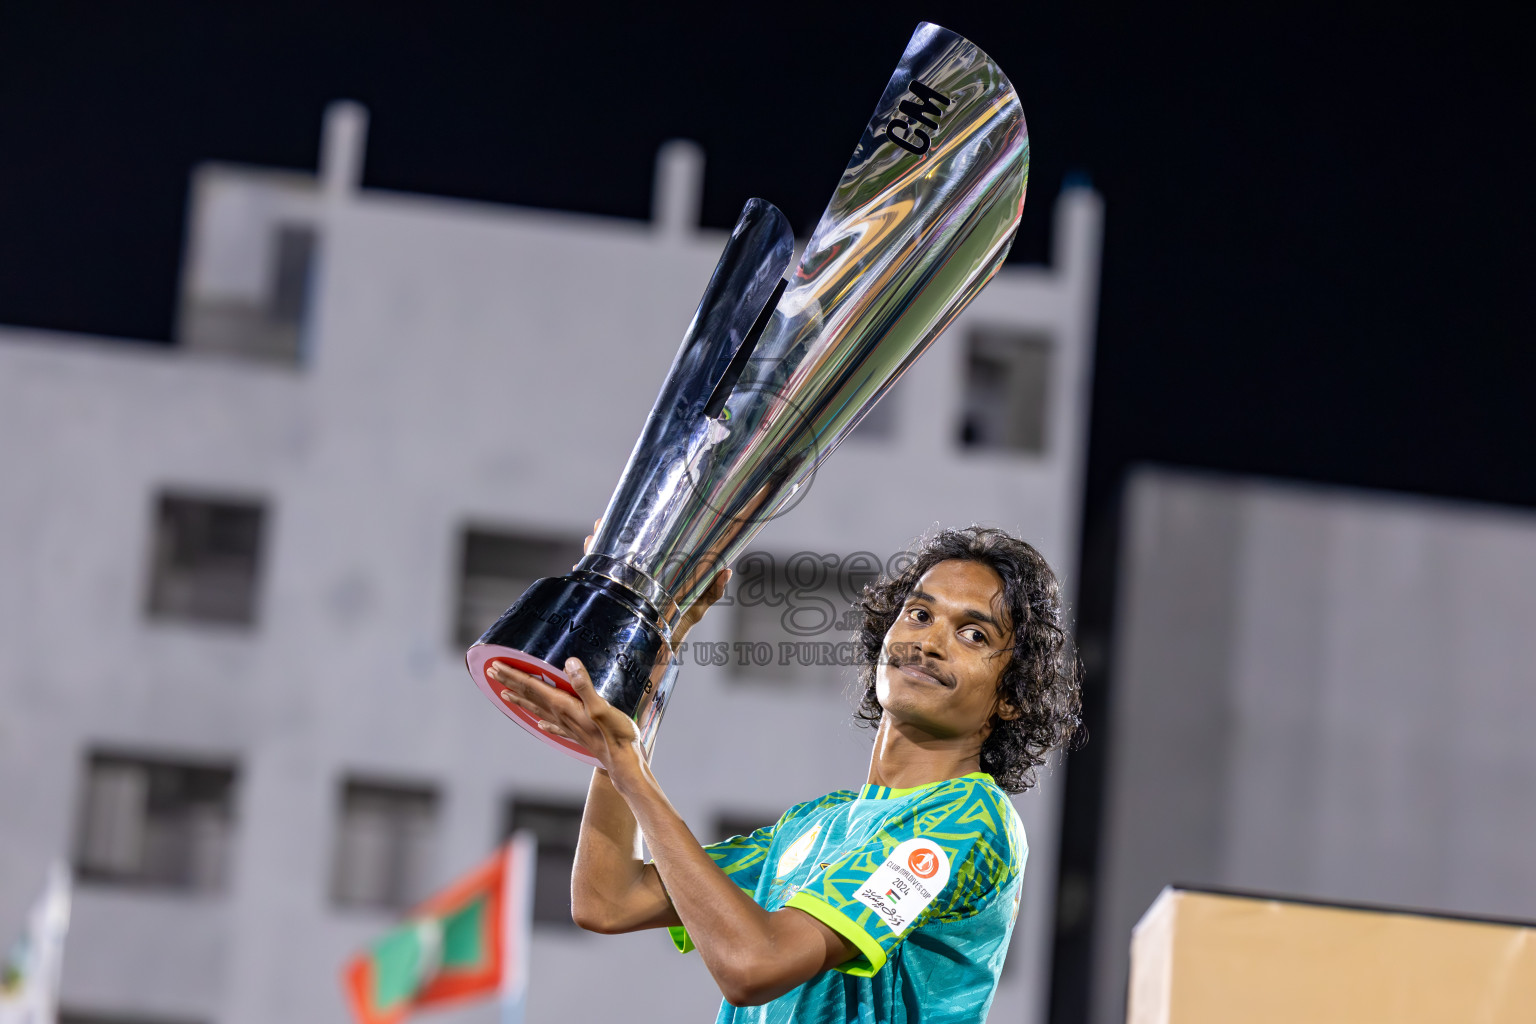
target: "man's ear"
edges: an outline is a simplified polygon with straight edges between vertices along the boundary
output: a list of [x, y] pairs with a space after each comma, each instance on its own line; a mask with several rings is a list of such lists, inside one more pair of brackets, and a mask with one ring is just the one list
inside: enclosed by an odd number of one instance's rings
[[1013, 721], [1022, 716], [1022, 711], [1007, 695], [999, 695], [995, 713], [998, 718], [1003, 721]]

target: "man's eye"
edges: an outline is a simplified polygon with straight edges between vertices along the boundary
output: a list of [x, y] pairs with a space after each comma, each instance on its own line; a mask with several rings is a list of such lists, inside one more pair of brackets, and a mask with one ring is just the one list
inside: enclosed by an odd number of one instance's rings
[[986, 637], [984, 633], [977, 629], [966, 630], [966, 635], [970, 638], [972, 642], [979, 644], [986, 644]]

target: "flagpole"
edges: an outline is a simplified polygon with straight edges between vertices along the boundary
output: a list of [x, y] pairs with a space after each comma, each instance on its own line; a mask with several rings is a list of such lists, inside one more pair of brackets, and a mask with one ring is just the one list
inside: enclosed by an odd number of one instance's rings
[[529, 830], [518, 830], [508, 841], [505, 852], [502, 935], [502, 951], [501, 1024], [524, 1024], [529, 976], [532, 932], [532, 911], [537, 848], [537, 837]]
[[32, 907], [21, 937], [12, 954], [12, 962], [4, 964], [7, 985], [0, 989], [0, 1024], [55, 1024], [65, 940], [69, 924], [72, 882], [70, 868], [60, 860], [50, 866], [43, 894]]

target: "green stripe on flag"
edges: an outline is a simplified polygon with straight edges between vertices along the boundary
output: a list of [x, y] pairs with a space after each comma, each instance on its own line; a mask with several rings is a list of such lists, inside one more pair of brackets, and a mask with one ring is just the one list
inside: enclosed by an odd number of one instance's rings
[[487, 907], [487, 897], [481, 894], [464, 907], [442, 920], [443, 934], [442, 966], [447, 969], [476, 967], [485, 963], [489, 957], [485, 919]]
[[422, 979], [424, 950], [418, 925], [413, 922], [393, 930], [379, 939], [371, 949], [372, 1004], [375, 1011], [386, 1012], [413, 998], [418, 990]]

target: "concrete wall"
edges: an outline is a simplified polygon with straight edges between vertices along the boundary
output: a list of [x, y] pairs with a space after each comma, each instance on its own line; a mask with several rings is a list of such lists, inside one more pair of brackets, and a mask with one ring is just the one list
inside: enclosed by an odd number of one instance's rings
[[[345, 957], [387, 928], [388, 916], [336, 910], [328, 886], [341, 779], [352, 773], [433, 781], [444, 793], [435, 877], [444, 882], [479, 861], [498, 837], [504, 799], [514, 793], [581, 799], [588, 772], [526, 737], [484, 703], [451, 641], [460, 530], [471, 522], [580, 538], [606, 501], [725, 239], [696, 229], [698, 160], [674, 149], [659, 223], [646, 224], [355, 190], [356, 164], [309, 184], [254, 169], [206, 168], [199, 172], [183, 304], [216, 296], [221, 266], [249, 286], [260, 263], [208, 232], [247, 231], [256, 246], [270, 210], [316, 217], [320, 261], [299, 364], [0, 329], [0, 918], [18, 923], [51, 858], [71, 853], [85, 754], [94, 745], [234, 759], [239, 769], [234, 860], [226, 893], [202, 898], [81, 886], [64, 972], [64, 1006], [84, 1011], [231, 1024], [344, 1020], [337, 972]], [[1082, 189], [1059, 198], [1053, 269], [1007, 267], [898, 388], [895, 435], [843, 445], [795, 512], [769, 525], [756, 546], [767, 551], [895, 552], [932, 523], [992, 522], [1022, 532], [1072, 580], [1102, 206]], [[783, 692], [731, 684], [722, 668], [687, 667], [658, 745], [657, 768], [677, 806], [705, 836], [719, 811], [767, 811], [864, 780], [869, 740], [849, 725], [843, 678]], [[154, 499], [165, 487], [261, 497], [270, 511], [257, 627], [246, 631], [147, 621], [143, 612]], [[719, 996], [696, 958], [680, 958], [663, 935], [603, 938], [550, 928], [536, 934], [530, 1020], [709, 1020]], [[956, 448], [964, 331], [979, 322], [1041, 330], [1057, 344], [1047, 451], [1035, 457]], [[1055, 779], [1019, 801], [1031, 842], [1025, 909], [994, 1019], [1040, 1019], [1054, 882]], [[729, 638], [723, 613], [697, 628], [697, 640]], [[481, 1005], [443, 1019], [491, 1020]], [[207, 219], [202, 209], [251, 213]]]
[[1112, 747], [1099, 893], [1094, 1021], [1120, 1022], [1130, 929], [1164, 884], [1175, 881], [1495, 916], [1536, 917], [1536, 641], [1536, 515], [1419, 499], [1148, 469], [1132, 479], [1126, 507], [1115, 655]]

